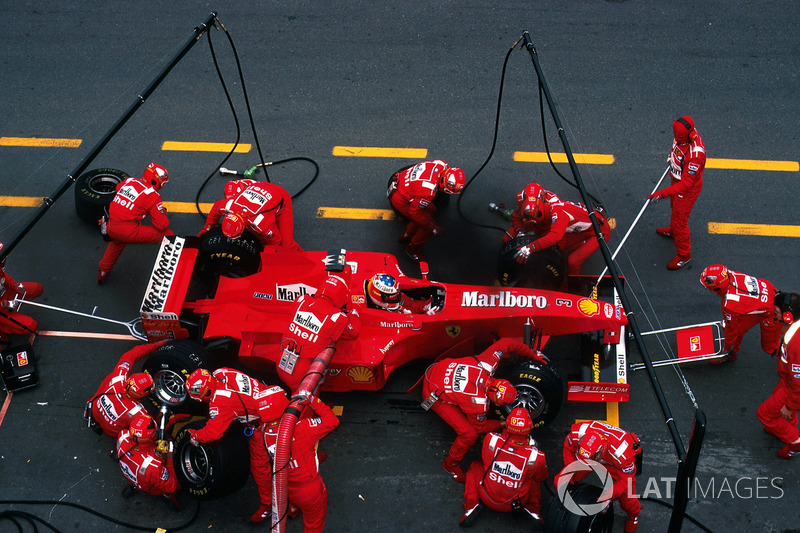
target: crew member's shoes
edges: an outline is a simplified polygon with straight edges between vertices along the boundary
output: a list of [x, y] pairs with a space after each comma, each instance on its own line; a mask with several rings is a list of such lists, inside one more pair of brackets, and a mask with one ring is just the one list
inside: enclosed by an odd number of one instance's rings
[[424, 257], [421, 253], [421, 250], [419, 246], [408, 245], [405, 249], [406, 254], [415, 262], [420, 263], [418, 262], [424, 261]]
[[661, 236], [668, 238], [673, 238], [673, 236], [669, 227], [665, 227], [663, 228], [658, 228], [656, 229], [656, 233]]
[[399, 237], [398, 241], [400, 244], [407, 245], [410, 241], [411, 237], [408, 233], [404, 233]]
[[163, 494], [162, 499], [170, 510], [174, 512], [178, 512], [181, 510], [181, 506], [177, 499], [176, 495], [174, 493], [170, 494]]
[[690, 262], [691, 257], [683, 257], [676, 255], [670, 262], [667, 266], [667, 269], [672, 270], [677, 270], [681, 268]]
[[477, 519], [478, 515], [483, 508], [482, 504], [478, 502], [466, 504], [467, 510], [461, 518], [459, 522], [459, 526], [466, 528], [470, 527], [474, 525]]
[[443, 462], [442, 466], [446, 471], [450, 473], [455, 481], [459, 483], [465, 483], [465, 474], [463, 469], [459, 463], [448, 456]]
[[628, 516], [628, 517], [623, 529], [624, 533], [633, 533], [637, 530], [638, 526], [638, 515], [636, 516]]
[[800, 443], [790, 443], [783, 446], [777, 453], [778, 457], [786, 459], [792, 458], [794, 456], [800, 454]]
[[729, 362], [736, 361], [738, 353], [734, 350], [730, 350], [722, 357], [714, 359], [709, 362], [712, 365], [717, 365]]
[[98, 269], [97, 282], [100, 286], [101, 285], [106, 281], [109, 275], [109, 271], [105, 271], [101, 269], [99, 271]]
[[137, 487], [132, 483], [130, 483], [124, 487], [121, 493], [122, 497], [126, 499], [130, 498], [131, 497], [137, 492]]
[[250, 518], [250, 523], [260, 523], [264, 521], [270, 517], [271, 511], [271, 505], [260, 504], [258, 509]]

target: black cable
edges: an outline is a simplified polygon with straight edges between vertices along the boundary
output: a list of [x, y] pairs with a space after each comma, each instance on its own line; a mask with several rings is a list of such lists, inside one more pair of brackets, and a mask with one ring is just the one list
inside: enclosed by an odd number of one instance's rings
[[[139, 526], [127, 523], [101, 513], [83, 505], [61, 500], [0, 500], [0, 505], [45, 505], [54, 506], [61, 505], [78, 509], [120, 526], [139, 531], [146, 531], [151, 532], [157, 529], [153, 526]], [[5, 511], [0, 514], [0, 519], [6, 518], [10, 520], [19, 527], [18, 521], [14, 520], [14, 516], [18, 515], [31, 521], [37, 521], [41, 523], [56, 532], [61, 533], [57, 529], [47, 522], [37, 516], [21, 511]], [[191, 526], [198, 516], [200, 507], [200, 503], [198, 500], [193, 516], [185, 523], [179, 526], [172, 528], [161, 528], [168, 532], [183, 530]]]

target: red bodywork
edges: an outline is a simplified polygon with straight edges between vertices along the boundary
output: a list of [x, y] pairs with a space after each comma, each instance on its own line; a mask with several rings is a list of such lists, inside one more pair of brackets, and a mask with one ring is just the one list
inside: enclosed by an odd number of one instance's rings
[[[477, 345], [487, 345], [501, 337], [522, 339], [525, 324], [529, 319], [534, 330], [542, 330], [541, 347], [552, 336], [602, 330], [619, 339], [627, 320], [621, 306], [572, 294], [522, 288], [461, 285], [407, 277], [400, 269], [395, 256], [383, 253], [347, 251], [345, 260], [352, 270], [349, 310], [358, 310], [361, 322], [360, 334], [356, 339], [339, 341], [321, 389], [331, 391], [380, 390], [393, 371], [411, 360], [473, 355]], [[262, 267], [256, 274], [240, 278], [220, 277], [214, 298], [186, 301], [189, 274], [194, 268], [197, 250], [180, 238], [171, 237], [164, 240], [142, 307], [143, 324], [150, 339], [179, 338], [189, 334], [178, 322], [188, 313], [204, 317], [203, 341], [230, 338], [239, 341], [239, 358], [244, 365], [255, 370], [268, 371], [281, 359], [279, 345], [296, 305], [293, 301], [302, 294], [315, 292], [327, 276], [324, 252], [300, 252], [268, 247], [262, 254]], [[380, 271], [396, 276], [402, 291], [411, 297], [441, 293], [444, 304], [441, 312], [433, 315], [396, 313], [368, 306], [365, 291], [366, 281]]]

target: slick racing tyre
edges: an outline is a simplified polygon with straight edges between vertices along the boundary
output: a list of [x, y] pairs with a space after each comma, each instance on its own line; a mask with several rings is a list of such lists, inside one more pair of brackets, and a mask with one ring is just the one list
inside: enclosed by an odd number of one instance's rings
[[181, 413], [208, 414], [206, 405], [192, 400], [187, 396], [184, 385], [187, 377], [195, 370], [202, 367], [212, 369], [208, 366], [210, 357], [207, 350], [197, 342], [186, 339], [167, 342], [159, 348], [144, 361], [143, 370], [148, 372], [152, 376], [155, 386], [154, 392], [148, 397], [151, 403], [148, 407], [157, 412], [163, 406], [167, 406], [172, 413]]
[[116, 186], [130, 176], [123, 171], [109, 168], [101, 168], [88, 171], [79, 176], [75, 184], [75, 206], [76, 212], [80, 219], [89, 224], [97, 227], [99, 219], [103, 216], [105, 210], [111, 203], [116, 193]]
[[[614, 523], [613, 502], [599, 513], [591, 515], [583, 514], [576, 514], [565, 507], [564, 503], [556, 496], [551, 501], [544, 516], [543, 530], [552, 533], [611, 533]], [[596, 504], [602, 492], [602, 488], [592, 485], [579, 483], [577, 486], [568, 488], [569, 493], [575, 505], [576, 511], [584, 507]]]
[[562, 250], [556, 245], [544, 250], [532, 252], [525, 264], [516, 263], [515, 255], [518, 249], [536, 239], [536, 235], [521, 235], [505, 244], [501, 250], [498, 259], [498, 279], [501, 285], [508, 286], [515, 286], [546, 290], [558, 290], [562, 285], [567, 275], [566, 264], [566, 259]]
[[174, 465], [178, 481], [185, 492], [198, 500], [211, 500], [225, 497], [238, 491], [246, 483], [249, 473], [249, 450], [248, 441], [240, 424], [234, 423], [227, 430], [220, 440], [194, 447], [190, 441], [189, 429], [199, 429], [205, 425], [206, 420], [195, 420], [181, 428], [174, 441]]
[[497, 377], [507, 379], [517, 390], [516, 399], [511, 404], [501, 407], [496, 407], [496, 414], [503, 419], [513, 408], [522, 407], [528, 411], [533, 422], [533, 428], [540, 428], [550, 423], [554, 420], [562, 406], [564, 398], [564, 386], [561, 378], [551, 364], [545, 365], [529, 359], [521, 359], [509, 368], [503, 369], [497, 373]]
[[255, 273], [260, 269], [263, 246], [257, 238], [246, 229], [239, 238], [229, 238], [222, 233], [221, 226], [217, 225], [202, 236], [200, 246], [199, 259], [204, 272], [209, 275], [217, 275], [235, 278], [245, 277]]

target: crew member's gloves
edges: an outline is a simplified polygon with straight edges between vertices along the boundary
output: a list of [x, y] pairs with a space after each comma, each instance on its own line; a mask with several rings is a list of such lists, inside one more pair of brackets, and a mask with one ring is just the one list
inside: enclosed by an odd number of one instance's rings
[[190, 444], [196, 447], [200, 447], [200, 443], [197, 439], [195, 435], [195, 431], [193, 430], [189, 430], [190, 438]]
[[258, 170], [258, 166], [257, 165], [247, 170], [243, 173], [244, 178], [249, 179], [254, 179], [257, 171]]
[[198, 234], [197, 236], [200, 237], [209, 231], [212, 228], [209, 226], [205, 226]]
[[156, 451], [162, 455], [171, 454], [174, 448], [173, 446], [173, 442], [164, 440], [158, 440], [156, 446]]
[[651, 194], [646, 198], [650, 200], [654, 202], [667, 198], [670, 195], [666, 194], [665, 194], [663, 190], [659, 191], [657, 191]]
[[518, 249], [514, 256], [517, 263], [522, 264], [526, 263], [532, 251], [531, 245], [527, 245], [522, 247]]
[[298, 400], [298, 406], [304, 406], [308, 405], [313, 402], [315, 398], [313, 395], [299, 394], [294, 394], [291, 398], [293, 401]]

